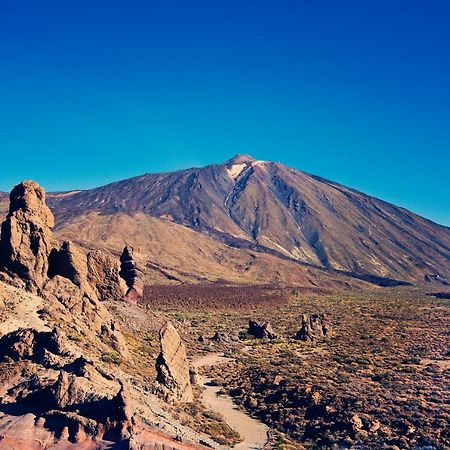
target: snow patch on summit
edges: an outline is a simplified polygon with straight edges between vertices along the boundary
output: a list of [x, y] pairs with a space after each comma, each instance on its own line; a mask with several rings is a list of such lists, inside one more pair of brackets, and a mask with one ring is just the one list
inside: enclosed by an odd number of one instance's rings
[[241, 172], [245, 169], [246, 165], [247, 164], [243, 163], [241, 164], [235, 164], [228, 168], [227, 169], [228, 174], [233, 180], [237, 178]]

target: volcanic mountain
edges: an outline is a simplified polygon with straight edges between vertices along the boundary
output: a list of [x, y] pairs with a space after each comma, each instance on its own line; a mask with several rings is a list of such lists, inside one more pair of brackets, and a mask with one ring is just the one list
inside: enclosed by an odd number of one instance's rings
[[[399, 207], [328, 180], [293, 169], [276, 162], [259, 161], [245, 155], [238, 155], [225, 163], [167, 173], [147, 174], [93, 189], [48, 195], [48, 202], [56, 217], [56, 230], [60, 235], [93, 247], [102, 246], [118, 250], [125, 241], [135, 244], [151, 257], [150, 266], [168, 278], [183, 281], [197, 276], [198, 280], [223, 279], [246, 282], [282, 281], [291, 282], [308, 268], [308, 277], [314, 277], [317, 269], [331, 273], [340, 273], [366, 279], [386, 278], [409, 281], [423, 280], [425, 274], [450, 275], [450, 229], [439, 225]], [[256, 267], [250, 268], [256, 259]]]

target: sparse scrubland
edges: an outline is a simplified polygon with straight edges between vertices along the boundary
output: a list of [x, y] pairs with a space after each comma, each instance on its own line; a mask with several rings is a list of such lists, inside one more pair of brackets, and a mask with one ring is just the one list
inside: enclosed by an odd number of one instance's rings
[[[169, 301], [165, 308], [161, 308], [180, 329], [192, 356], [207, 351], [224, 352], [235, 361], [211, 368], [208, 373], [239, 406], [275, 430], [271, 440], [276, 447], [336, 448], [358, 446], [364, 448], [447, 448], [450, 444], [450, 413], [448, 388], [450, 379], [450, 301], [427, 296], [421, 288], [403, 287], [330, 295], [305, 295], [294, 289], [284, 289], [282, 298], [288, 301], [259, 307], [253, 302], [247, 302], [245, 309], [228, 307], [223, 301], [218, 309], [196, 309], [187, 303], [185, 308], [172, 309]], [[301, 324], [301, 314], [326, 313], [333, 325], [332, 334], [328, 337], [307, 342], [292, 339]], [[272, 340], [254, 339], [245, 332], [250, 319], [270, 321], [279, 338]], [[220, 334], [220, 339], [210, 340], [217, 330]]]

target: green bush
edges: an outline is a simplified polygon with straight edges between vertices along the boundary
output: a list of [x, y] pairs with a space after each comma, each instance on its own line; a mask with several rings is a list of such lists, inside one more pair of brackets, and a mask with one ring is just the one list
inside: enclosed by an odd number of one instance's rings
[[114, 351], [110, 351], [112, 352], [109, 352], [102, 354], [102, 361], [109, 363], [116, 364], [118, 364], [117, 365], [121, 363], [121, 358], [120, 354]]

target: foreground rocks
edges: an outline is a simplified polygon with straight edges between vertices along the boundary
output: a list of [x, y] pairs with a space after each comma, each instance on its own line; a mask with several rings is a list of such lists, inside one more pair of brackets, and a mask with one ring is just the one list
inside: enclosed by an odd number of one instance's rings
[[189, 363], [187, 359], [185, 346], [176, 330], [169, 321], [160, 331], [160, 337], [161, 351], [156, 361], [157, 377], [158, 386], [157, 390], [162, 393], [166, 400], [178, 402], [193, 402], [193, 396]]
[[[133, 367], [133, 357], [116, 319], [101, 300], [121, 300], [125, 291], [120, 275], [118, 261], [99, 251], [86, 253], [74, 243], [66, 241], [60, 245], [52, 240], [53, 217], [45, 202], [45, 192], [34, 182], [24, 182], [12, 189], [10, 213], [2, 226], [0, 249], [0, 447], [22, 450], [47, 449], [61, 450], [74, 448], [98, 450], [108, 448], [177, 450], [203, 448], [191, 442], [179, 442], [173, 438], [182, 426], [160, 408], [158, 399], [150, 393], [153, 384], [145, 378], [136, 379], [134, 370], [128, 373], [122, 369]], [[195, 373], [190, 373], [184, 345], [175, 329], [170, 324], [161, 334], [161, 354], [159, 360], [158, 384], [169, 400], [189, 401], [193, 399], [190, 377], [195, 381]], [[128, 293], [134, 298], [143, 292], [138, 270], [129, 251], [122, 263], [128, 276]], [[154, 429], [162, 420], [173, 436], [164, 435]]]
[[309, 341], [324, 337], [330, 335], [332, 330], [332, 326], [331, 322], [325, 314], [312, 314], [308, 316], [304, 314], [302, 317], [302, 322], [301, 327], [298, 331], [295, 336], [296, 339], [304, 341]]

